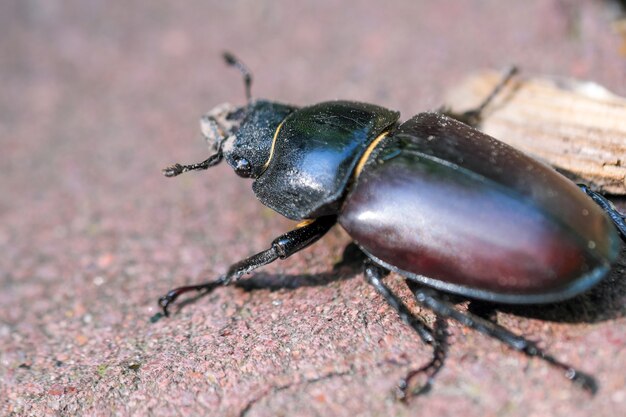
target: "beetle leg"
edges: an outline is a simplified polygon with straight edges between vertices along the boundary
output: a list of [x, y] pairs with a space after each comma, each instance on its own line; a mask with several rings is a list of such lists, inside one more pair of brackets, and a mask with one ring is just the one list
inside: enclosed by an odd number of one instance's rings
[[495, 306], [491, 303], [486, 302], [478, 300], [472, 300], [467, 307], [468, 312], [474, 315], [489, 321], [493, 322], [497, 322], [497, 312]]
[[593, 199], [595, 203], [599, 205], [609, 216], [615, 225], [618, 230], [620, 234], [622, 239], [626, 242], [626, 215], [621, 214], [616, 208], [613, 203], [600, 194], [591, 190], [587, 185], [583, 184], [577, 184], [589, 197]]
[[[403, 321], [414, 329], [422, 341], [433, 346], [433, 357], [427, 364], [415, 370], [410, 371], [400, 382], [398, 386], [399, 392], [398, 398], [405, 401], [414, 395], [419, 395], [428, 392], [436, 375], [443, 366], [447, 352], [447, 336], [445, 320], [437, 320], [435, 324], [435, 330], [430, 329], [423, 321], [411, 313], [407, 306], [382, 282], [382, 278], [390, 272], [370, 261], [366, 261], [365, 268], [365, 276], [367, 280], [376, 290], [398, 314]], [[427, 379], [425, 383], [420, 387], [412, 389], [412, 382], [420, 375], [426, 375]]]
[[437, 315], [457, 321], [461, 324], [502, 342], [513, 349], [521, 352], [530, 357], [537, 357], [545, 361], [551, 365], [565, 371], [565, 376], [569, 379], [589, 392], [594, 393], [597, 391], [597, 383], [593, 377], [561, 362], [552, 356], [540, 349], [537, 344], [513, 333], [501, 326], [489, 321], [468, 313], [464, 313], [455, 309], [451, 304], [443, 300], [441, 296], [437, 291], [420, 287], [416, 284], [409, 282], [410, 287], [414, 293], [418, 303], [434, 312]]
[[[410, 371], [399, 384], [400, 393], [399, 398], [405, 402], [412, 397], [424, 394], [429, 391], [436, 376], [443, 367], [447, 356], [447, 351], [448, 345], [447, 320], [441, 316], [437, 316], [433, 328], [435, 341], [433, 344], [433, 355], [431, 360], [423, 366], [417, 369]], [[425, 375], [427, 379], [421, 386], [414, 382], [420, 375]]]
[[440, 110], [443, 114], [460, 121], [472, 127], [477, 127], [482, 121], [482, 116], [485, 109], [501, 91], [504, 87], [519, 71], [516, 66], [511, 66], [504, 76], [491, 92], [476, 108], [468, 110], [462, 113], [456, 113], [444, 107]]
[[273, 241], [270, 248], [234, 264], [228, 269], [227, 273], [221, 276], [216, 280], [211, 282], [195, 285], [179, 287], [171, 290], [165, 295], [158, 299], [158, 304], [162, 307], [164, 316], [169, 316], [168, 308], [180, 295], [192, 291], [203, 291], [207, 293], [220, 286], [226, 285], [257, 268], [270, 263], [278, 259], [284, 259], [312, 244], [320, 238], [336, 223], [336, 216], [324, 216], [316, 219], [280, 236]]

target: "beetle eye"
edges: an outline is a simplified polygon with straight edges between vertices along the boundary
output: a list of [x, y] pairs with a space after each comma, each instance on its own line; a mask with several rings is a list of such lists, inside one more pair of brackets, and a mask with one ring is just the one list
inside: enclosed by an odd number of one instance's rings
[[234, 171], [235, 169], [236, 174], [242, 177], [246, 178], [251, 176], [251, 165], [249, 161], [247, 159], [243, 158], [238, 158], [235, 162]]

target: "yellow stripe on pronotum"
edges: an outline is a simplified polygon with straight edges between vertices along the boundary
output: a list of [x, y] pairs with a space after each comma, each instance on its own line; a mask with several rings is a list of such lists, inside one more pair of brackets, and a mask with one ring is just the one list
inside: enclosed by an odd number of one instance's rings
[[279, 132], [283, 125], [286, 119], [285, 118], [278, 126], [274, 134], [270, 150], [270, 153], [268, 159], [264, 165], [263, 167], [263, 171], [265, 171], [268, 167], [273, 157], [275, 146]]
[[364, 153], [359, 160], [356, 167], [354, 171], [353, 178], [357, 178], [361, 172], [363, 168], [369, 157], [378, 144], [389, 134], [389, 131], [385, 131], [378, 136], [366, 149]]

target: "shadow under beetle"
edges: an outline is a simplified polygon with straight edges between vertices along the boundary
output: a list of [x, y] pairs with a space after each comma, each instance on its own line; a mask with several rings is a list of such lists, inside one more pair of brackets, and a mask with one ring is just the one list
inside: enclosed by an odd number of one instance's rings
[[[187, 171], [206, 169], [225, 159], [240, 177], [253, 178], [253, 192], [263, 204], [290, 219], [302, 221], [295, 229], [276, 238], [270, 248], [232, 265], [226, 273], [213, 282], [173, 289], [158, 300], [164, 312], [182, 294], [193, 290], [208, 291], [230, 283], [261, 266], [290, 256], [320, 239], [335, 223], [339, 223], [367, 256], [363, 271], [367, 280], [434, 351], [429, 364], [409, 373], [399, 386], [401, 398], [428, 390], [446, 357], [445, 319], [453, 319], [530, 356], [537, 357], [564, 371], [566, 377], [592, 393], [598, 389], [594, 378], [547, 354], [535, 344], [482, 317], [455, 309], [444, 294], [456, 294], [470, 299], [509, 304], [541, 304], [565, 300], [589, 289], [606, 275], [619, 255], [619, 236], [626, 241], [626, 220], [608, 200], [584, 186], [577, 186], [551, 168], [470, 126], [478, 124], [482, 110], [515, 71], [511, 71], [496, 90], [474, 111], [459, 115], [442, 112], [421, 113], [404, 122], [399, 122], [399, 113], [371, 104], [347, 101], [330, 101], [302, 108], [264, 100], [250, 99], [251, 74], [245, 66], [231, 54], [224, 54], [227, 63], [238, 68], [244, 76], [247, 105], [239, 107], [224, 103], [202, 118], [202, 132], [216, 152], [205, 161], [191, 165], [174, 164], [163, 171], [169, 178]], [[432, 329], [412, 313], [382, 280], [391, 271], [404, 276], [418, 303], [438, 316]], [[427, 381], [416, 388], [412, 384], [421, 373]]]

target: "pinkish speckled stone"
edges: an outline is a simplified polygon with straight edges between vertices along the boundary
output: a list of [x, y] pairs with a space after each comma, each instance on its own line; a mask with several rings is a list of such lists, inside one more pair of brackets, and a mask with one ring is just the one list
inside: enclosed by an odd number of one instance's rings
[[[151, 323], [158, 297], [173, 286], [219, 275], [231, 263], [262, 248], [292, 224], [261, 206], [252, 195], [249, 182], [238, 178], [225, 166], [171, 180], [163, 177], [159, 170], [170, 163], [201, 160], [208, 154], [198, 128], [198, 116], [221, 101], [244, 101], [240, 77], [221, 62], [220, 53], [225, 47], [239, 54], [254, 71], [253, 95], [300, 104], [342, 98], [374, 102], [403, 112], [405, 118], [419, 111], [439, 107], [446, 88], [474, 70], [519, 64], [527, 73], [569, 75], [596, 81], [626, 96], [626, 58], [618, 52], [622, 41], [611, 25], [616, 13], [609, 1], [470, 1], [258, 2], [51, 1], [4, 1], [0, 6], [0, 305], [0, 415], [15, 416], [197, 416], [357, 416], [618, 416], [626, 409], [626, 348], [624, 261], [610, 280], [590, 297], [555, 308], [502, 310], [497, 317], [503, 325], [540, 341], [555, 355], [597, 375], [602, 388], [593, 400], [566, 382], [560, 374], [539, 361], [531, 361], [474, 332], [451, 325], [450, 358], [430, 394], [406, 406], [393, 400], [394, 385], [407, 370], [425, 363], [431, 353], [351, 268], [330, 272], [350, 238], [337, 229], [305, 252], [257, 272], [255, 282], [276, 289], [223, 288], [181, 309], [169, 319]], [[387, 281], [409, 299], [400, 279], [393, 276]]]

